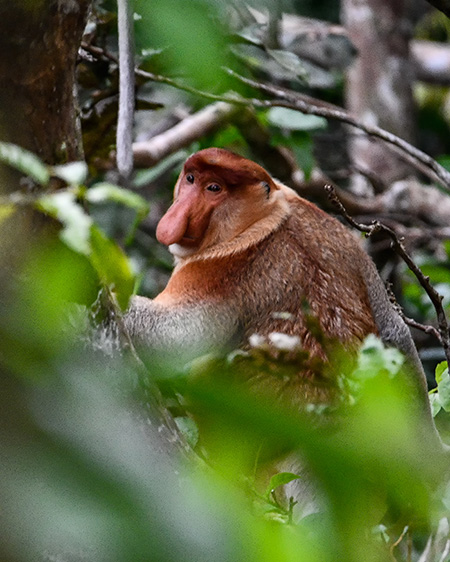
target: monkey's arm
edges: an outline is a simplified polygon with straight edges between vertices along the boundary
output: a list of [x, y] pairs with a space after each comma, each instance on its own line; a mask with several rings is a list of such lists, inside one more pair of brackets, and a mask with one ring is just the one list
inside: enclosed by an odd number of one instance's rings
[[238, 315], [230, 305], [226, 307], [211, 303], [205, 302], [201, 304], [166, 305], [141, 296], [134, 296], [124, 319], [126, 327], [132, 339], [136, 345], [157, 353], [175, 354], [180, 364], [190, 360], [202, 354], [221, 349], [232, 344], [234, 337], [239, 333], [239, 326]]

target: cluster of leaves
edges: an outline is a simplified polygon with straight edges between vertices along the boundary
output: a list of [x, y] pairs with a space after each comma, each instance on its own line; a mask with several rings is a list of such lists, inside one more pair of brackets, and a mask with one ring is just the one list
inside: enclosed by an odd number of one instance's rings
[[446, 412], [450, 412], [450, 379], [448, 366], [446, 362], [442, 362], [437, 365], [435, 374], [437, 386], [430, 391], [430, 399], [434, 416], [436, 416], [442, 409]]
[[[307, 29], [296, 41], [295, 45], [268, 47], [268, 24], [253, 16], [250, 8], [231, 3], [196, 0], [187, 5], [179, 0], [152, 4], [139, 1], [134, 2], [137, 59], [140, 69], [158, 75], [176, 78], [180, 84], [221, 95], [232, 92], [251, 94], [226, 72], [226, 67], [237, 70], [252, 69], [257, 73], [307, 91], [315, 88], [332, 90], [342, 82], [342, 70], [352, 59], [350, 42], [341, 36], [332, 36], [327, 44], [319, 47], [327, 52], [341, 54], [343, 60], [335, 64], [331, 70], [325, 70], [320, 63], [312, 63]], [[103, 166], [113, 146], [113, 133], [117, 108], [117, 80], [116, 47], [113, 40], [115, 17], [114, 7], [107, 1], [96, 3], [94, 17], [87, 36], [94, 45], [105, 47], [111, 60], [100, 59], [96, 64], [89, 59], [82, 61], [77, 68], [81, 88], [83, 125], [86, 157], [91, 167]], [[180, 105], [198, 109], [209, 102], [201, 97], [165, 86], [138, 75], [136, 79], [136, 131], [145, 135], [151, 130], [160, 130], [166, 121], [170, 123], [174, 107]], [[269, 126], [274, 134], [272, 142], [293, 148], [307, 176], [313, 165], [311, 132], [326, 128], [326, 123], [320, 118], [304, 116], [281, 107], [261, 114], [262, 123]], [[245, 147], [246, 143], [241, 136], [228, 144], [220, 133], [214, 140], [214, 145], [231, 144], [237, 140]], [[254, 6], [257, 13], [265, 6]], [[199, 143], [208, 142], [212, 139], [201, 139]]]
[[[135, 218], [129, 230], [128, 238], [131, 239], [138, 224], [148, 213], [148, 205], [139, 195], [113, 184], [103, 182], [92, 185], [88, 190], [84, 184], [88, 174], [87, 165], [83, 162], [76, 162], [58, 166], [47, 166], [33, 154], [12, 144], [0, 143], [0, 160], [25, 173], [43, 189], [37, 196], [27, 197], [20, 192], [12, 194], [3, 201], [1, 216], [6, 219], [10, 214], [15, 212], [20, 204], [30, 205], [59, 222], [62, 227], [59, 232], [60, 239], [73, 251], [87, 258], [97, 275], [100, 284], [107, 286], [115, 291], [121, 308], [125, 311], [129, 299], [135, 288], [135, 276], [122, 249], [105, 235], [82, 206], [113, 202], [126, 206], [135, 212]], [[55, 191], [49, 188], [52, 177], [65, 181], [66, 187]]]

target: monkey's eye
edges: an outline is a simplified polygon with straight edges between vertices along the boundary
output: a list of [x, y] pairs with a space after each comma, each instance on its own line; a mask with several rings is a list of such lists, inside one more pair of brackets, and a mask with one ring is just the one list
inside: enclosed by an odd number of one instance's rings
[[193, 184], [194, 182], [194, 178], [193, 174], [188, 174], [186, 177], [187, 182]]
[[221, 191], [221, 187], [217, 184], [210, 184], [206, 189], [211, 192], [216, 193], [220, 192]]

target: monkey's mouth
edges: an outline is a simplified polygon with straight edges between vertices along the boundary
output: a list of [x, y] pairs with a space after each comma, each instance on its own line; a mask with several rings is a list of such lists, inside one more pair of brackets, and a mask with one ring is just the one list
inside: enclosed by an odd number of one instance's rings
[[182, 238], [178, 244], [182, 246], [192, 247], [197, 246], [198, 246], [199, 240], [197, 237], [194, 237], [186, 235], [182, 237]]

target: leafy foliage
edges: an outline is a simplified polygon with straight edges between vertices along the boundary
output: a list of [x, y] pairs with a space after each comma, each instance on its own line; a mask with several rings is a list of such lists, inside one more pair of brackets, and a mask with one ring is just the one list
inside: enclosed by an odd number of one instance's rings
[[[98, 277], [99, 285], [106, 286], [115, 291], [120, 307], [125, 310], [135, 285], [135, 276], [128, 259], [121, 248], [113, 241], [107, 238], [83, 208], [82, 203], [87, 202], [94, 204], [107, 201], [113, 201], [132, 209], [136, 216], [129, 235], [131, 237], [137, 225], [148, 212], [148, 205], [139, 195], [115, 185], [103, 182], [94, 185], [88, 190], [83, 184], [87, 177], [87, 168], [85, 162], [77, 162], [55, 167], [48, 167], [35, 156], [17, 146], [3, 144], [0, 159], [22, 171], [48, 188], [51, 177], [55, 176], [65, 181], [69, 185], [64, 189], [49, 191], [30, 200], [36, 209], [45, 213], [60, 223], [60, 238], [69, 248], [85, 257], [96, 272]], [[21, 201], [21, 195], [12, 193], [2, 205], [8, 209], [17, 201]]]
[[[120, 307], [124, 310], [140, 275], [157, 262], [167, 268], [167, 257], [154, 249], [146, 230], [136, 228], [148, 211], [147, 203], [135, 192], [150, 193], [156, 205], [167, 196], [182, 160], [190, 150], [211, 144], [249, 151], [246, 128], [233, 123], [137, 175], [132, 192], [103, 179], [102, 167], [112, 147], [117, 105], [117, 68], [86, 63], [82, 96], [87, 161], [51, 167], [17, 146], [0, 143], [0, 159], [25, 174], [43, 189], [18, 191], [0, 200], [0, 221], [5, 223], [27, 205], [56, 221], [58, 236], [43, 237], [23, 256], [19, 273], [3, 291], [0, 300], [0, 370], [3, 376], [0, 402], [2, 506], [1, 555], [6, 560], [158, 561], [213, 560], [348, 562], [418, 559], [428, 549], [427, 560], [443, 560], [449, 533], [450, 493], [448, 462], [422, 428], [405, 382], [403, 356], [369, 337], [356, 358], [339, 357], [336, 379], [340, 398], [335, 405], [308, 404], [300, 411], [250, 391], [241, 378], [247, 369], [268, 369], [281, 378], [292, 376], [307, 356], [269, 358], [262, 352], [203, 358], [181, 373], [158, 369], [150, 363], [147, 373], [131, 354], [111, 349], [109, 331], [100, 331], [101, 345], [85, 344], [89, 308], [103, 285], [115, 293]], [[338, 66], [328, 71], [285, 48], [267, 48], [266, 26], [250, 27], [230, 38], [220, 20], [220, 2], [163, 0], [151, 3], [136, 1], [137, 35], [144, 69], [178, 75], [198, 87], [217, 92], [241, 88], [227, 77], [221, 67], [231, 61], [298, 88], [326, 88], [328, 97], [340, 96]], [[325, 130], [323, 120], [278, 108], [256, 113], [256, 122], [270, 133], [265, 144], [290, 147], [308, 180], [316, 163], [315, 139]], [[203, 102], [188, 95], [138, 82], [138, 130], [150, 112], [153, 127], [169, 105], [188, 104], [197, 109]], [[185, 456], [167, 446], [163, 421], [155, 413], [151, 390], [156, 381], [164, 393], [164, 407], [173, 413], [177, 426], [194, 450]], [[450, 435], [450, 378], [446, 363], [437, 364], [436, 387], [429, 396], [444, 437]], [[311, 476], [318, 496], [314, 511], [303, 518], [289, 497], [283, 499], [281, 487], [307, 485]], [[422, 266], [447, 296], [449, 244], [444, 255], [424, 256]], [[255, 466], [295, 451], [306, 469], [256, 475]], [[407, 307], [429, 321], [433, 312], [415, 281], [402, 277]], [[110, 47], [115, 7], [107, 2], [96, 2], [98, 36]], [[116, 208], [127, 211], [122, 245], [109, 236], [117, 220]], [[96, 222], [97, 211], [106, 205], [105, 230]], [[2, 254], [14, 254], [14, 248], [0, 240]], [[341, 69], [351, 60], [345, 54]], [[155, 197], [153, 188], [162, 185]]]
[[436, 416], [439, 412], [441, 408], [447, 412], [450, 412], [450, 381], [449, 370], [446, 362], [440, 362], [436, 368], [436, 381], [437, 385], [430, 393], [430, 397], [434, 415]]

